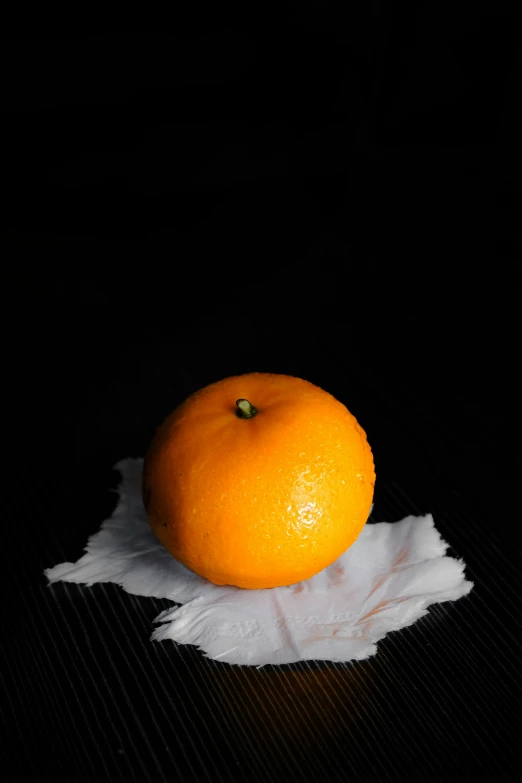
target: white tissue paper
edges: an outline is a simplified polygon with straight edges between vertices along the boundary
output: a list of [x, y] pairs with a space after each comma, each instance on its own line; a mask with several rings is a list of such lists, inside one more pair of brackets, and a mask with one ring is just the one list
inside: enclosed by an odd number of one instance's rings
[[160, 624], [151, 637], [158, 642], [169, 639], [181, 644], [197, 645], [208, 657], [232, 664], [254, 665], [283, 664], [309, 659], [337, 661], [361, 660], [377, 653], [376, 643], [388, 633], [410, 625], [427, 613], [427, 608], [431, 603], [455, 600], [469, 593], [473, 585], [465, 579], [463, 563], [445, 555], [448, 546], [436, 530], [432, 516], [409, 516], [399, 522], [367, 524], [356, 542], [333, 564], [309, 580], [286, 587], [252, 590], [216, 585], [190, 571], [174, 559], [157, 540], [148, 523], [141, 498], [142, 459], [125, 459], [116, 465], [122, 476], [117, 507], [113, 514], [89, 540], [84, 555], [75, 563], [63, 563], [45, 571], [49, 582], [65, 581], [89, 585], [100, 582], [114, 582], [131, 594], [169, 599], [177, 605], [163, 612], [155, 619]]

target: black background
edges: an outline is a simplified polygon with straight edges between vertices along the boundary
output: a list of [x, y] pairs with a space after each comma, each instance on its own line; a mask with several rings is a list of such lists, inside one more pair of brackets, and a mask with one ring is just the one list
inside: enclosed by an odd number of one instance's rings
[[[379, 2], [343, 18], [328, 4], [303, 3], [279, 19], [186, 18], [148, 30], [74, 29], [64, 34], [26, 34], [2, 40], [2, 262], [4, 285], [5, 452], [6, 608], [3, 712], [13, 770], [35, 780], [197, 779], [224, 780], [472, 779], [488, 763], [499, 777], [513, 778], [519, 722], [517, 647], [520, 529], [517, 495], [519, 426], [517, 390], [520, 234], [520, 54], [511, 4], [464, 4], [448, 9], [421, 4], [396, 14]], [[121, 595], [116, 587], [46, 587], [43, 568], [80, 557], [85, 542], [114, 507], [115, 461], [144, 453], [157, 423], [190, 392], [222, 376], [254, 370], [292, 373], [321, 385], [345, 402], [367, 431], [377, 466], [376, 520], [430, 511], [455, 555], [463, 557], [476, 587], [469, 599], [433, 608], [419, 624], [381, 642], [378, 657], [355, 666], [318, 663], [260, 670], [238, 669], [207, 661], [198, 651], [148, 643], [151, 624], [163, 603]]]

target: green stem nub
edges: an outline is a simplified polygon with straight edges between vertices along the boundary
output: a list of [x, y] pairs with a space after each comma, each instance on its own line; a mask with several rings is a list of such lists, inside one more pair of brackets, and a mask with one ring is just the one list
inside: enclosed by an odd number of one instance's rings
[[236, 400], [237, 411], [236, 412], [238, 417], [246, 419], [252, 418], [258, 413], [257, 409], [247, 400], [243, 398]]

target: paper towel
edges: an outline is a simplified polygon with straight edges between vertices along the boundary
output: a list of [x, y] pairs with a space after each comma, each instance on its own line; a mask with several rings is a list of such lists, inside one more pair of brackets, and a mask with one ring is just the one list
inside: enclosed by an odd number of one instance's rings
[[65, 581], [89, 585], [100, 582], [114, 582], [131, 594], [168, 599], [179, 605], [160, 613], [155, 622], [161, 623], [151, 636], [154, 641], [172, 640], [177, 643], [197, 645], [208, 657], [232, 664], [256, 665], [285, 664], [308, 659], [342, 661], [367, 658], [377, 652], [376, 643], [388, 633], [412, 624], [426, 613], [429, 604], [457, 599], [469, 593], [473, 585], [465, 578], [463, 561], [446, 556], [447, 545], [436, 530], [432, 516], [409, 516], [399, 522], [367, 524], [356, 542], [333, 564], [309, 580], [286, 587], [258, 590], [246, 590], [229, 586], [216, 586], [175, 561], [157, 540], [148, 523], [141, 498], [142, 459], [126, 459], [116, 465], [122, 476], [117, 507], [112, 515], [88, 541], [85, 554], [75, 563], [63, 563], [45, 571], [49, 582]]

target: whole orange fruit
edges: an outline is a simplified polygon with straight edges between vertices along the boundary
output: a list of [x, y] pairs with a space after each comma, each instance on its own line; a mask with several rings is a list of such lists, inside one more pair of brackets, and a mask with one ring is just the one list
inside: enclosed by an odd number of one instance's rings
[[149, 521], [160, 542], [179, 562], [215, 583], [254, 589], [288, 585], [311, 577], [336, 560], [358, 537], [370, 513], [375, 481], [373, 457], [366, 435], [348, 409], [331, 395], [306, 380], [279, 374], [253, 373], [224, 379], [189, 396], [158, 428], [144, 460], [143, 498]]

